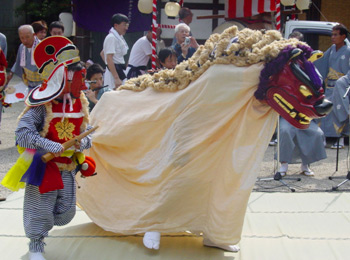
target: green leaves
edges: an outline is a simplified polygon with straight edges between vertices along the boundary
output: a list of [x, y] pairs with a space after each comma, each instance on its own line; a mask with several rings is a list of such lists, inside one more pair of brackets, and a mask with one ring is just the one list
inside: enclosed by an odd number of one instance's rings
[[26, 1], [15, 10], [16, 15], [24, 15], [28, 17], [31, 21], [38, 20], [44, 20], [48, 23], [55, 20], [58, 20], [58, 15], [62, 12], [71, 12], [71, 0], [35, 0], [33, 1]]

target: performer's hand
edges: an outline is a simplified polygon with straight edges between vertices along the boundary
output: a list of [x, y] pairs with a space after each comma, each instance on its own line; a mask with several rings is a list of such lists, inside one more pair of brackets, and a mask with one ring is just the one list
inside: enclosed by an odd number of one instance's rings
[[76, 150], [80, 150], [81, 144], [80, 146], [80, 142], [77, 142], [74, 146]]
[[64, 148], [61, 144], [61, 151], [57, 152], [58, 153], [53, 153], [55, 157], [59, 157], [64, 151]]
[[[76, 140], [74, 146], [76, 150], [80, 150], [81, 145], [80, 141]], [[74, 136], [75, 138], [75, 135]]]

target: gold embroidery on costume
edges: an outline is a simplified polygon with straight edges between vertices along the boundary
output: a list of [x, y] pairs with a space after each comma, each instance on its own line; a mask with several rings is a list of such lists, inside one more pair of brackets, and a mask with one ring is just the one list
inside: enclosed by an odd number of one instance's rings
[[[83, 108], [82, 110], [83, 116], [84, 114], [83, 122], [80, 128], [80, 132], [84, 132], [86, 130], [88, 122], [89, 122], [88, 101], [84, 93], [82, 92], [80, 96], [80, 99], [82, 103]], [[46, 116], [43, 129], [40, 133], [40, 136], [44, 137], [47, 135], [50, 123], [53, 117], [52, 108], [52, 103], [50, 102], [45, 104]], [[23, 116], [26, 112], [28, 112], [31, 107], [27, 106], [26, 107], [18, 117], [17, 120], [18, 122]]]
[[327, 76], [327, 79], [334, 80], [336, 80], [343, 76], [344, 76], [344, 74], [340, 72], [338, 72], [332, 68], [330, 66], [329, 71], [329, 72]]
[[57, 131], [59, 139], [62, 139], [69, 140], [73, 138], [73, 136], [72, 132], [74, 131], [75, 127], [76, 126], [67, 119], [66, 117], [63, 122], [60, 122], [56, 123], [55, 127]]
[[337, 134], [338, 132], [338, 134], [342, 133], [346, 125], [345, 123], [340, 126], [339, 126], [334, 123], [333, 122], [333, 126]]

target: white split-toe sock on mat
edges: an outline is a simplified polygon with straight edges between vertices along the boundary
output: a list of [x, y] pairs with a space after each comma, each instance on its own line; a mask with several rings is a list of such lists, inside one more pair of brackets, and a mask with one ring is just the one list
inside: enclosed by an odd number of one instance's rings
[[29, 259], [32, 260], [45, 260], [45, 258], [43, 256], [41, 252], [29, 252]]
[[240, 251], [240, 250], [239, 246], [235, 245], [218, 245], [214, 243], [207, 238], [204, 237], [203, 240], [203, 244], [204, 246], [213, 247], [219, 248], [225, 250], [225, 251], [236, 252]]
[[143, 240], [144, 246], [150, 249], [153, 249], [158, 250], [160, 245], [160, 240], [161, 234], [158, 232], [146, 232], [143, 238]]

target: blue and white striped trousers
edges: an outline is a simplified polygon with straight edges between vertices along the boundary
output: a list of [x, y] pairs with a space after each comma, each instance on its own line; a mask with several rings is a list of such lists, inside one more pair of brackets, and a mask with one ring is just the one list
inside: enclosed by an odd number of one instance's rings
[[30, 240], [29, 247], [29, 251], [34, 252], [44, 252], [44, 238], [48, 236], [48, 232], [52, 229], [54, 225], [61, 226], [69, 223], [74, 217], [76, 210], [76, 193], [75, 174], [75, 170], [71, 171], [63, 171], [61, 172], [64, 188], [62, 189], [41, 194], [38, 186], [31, 185], [27, 185], [25, 191], [23, 211], [23, 217], [25, 233]]

